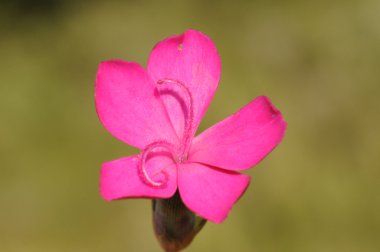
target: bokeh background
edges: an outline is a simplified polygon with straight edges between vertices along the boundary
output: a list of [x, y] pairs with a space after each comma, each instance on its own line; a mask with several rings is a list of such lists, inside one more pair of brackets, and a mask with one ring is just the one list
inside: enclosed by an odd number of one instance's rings
[[257, 167], [246, 172], [252, 176], [252, 184], [225, 222], [219, 225], [208, 223], [186, 251], [235, 251], [248, 252], [287, 251], [291, 252], [380, 251], [380, 157], [379, 153], [380, 141], [380, 0], [296, 1], [200, 1], [89, 1], [17, 0], [1, 2], [0, 7], [0, 216], [0, 250], [8, 252], [61, 251], [161, 251], [151, 226], [151, 209], [149, 200], [102, 201], [98, 191], [100, 163], [138, 152], [111, 136], [98, 121], [93, 100], [95, 74], [100, 60], [121, 59], [138, 62], [145, 66], [151, 49], [159, 40], [190, 28], [201, 30], [212, 38], [218, 48], [223, 67], [220, 85], [199, 131], [203, 130], [242, 107], [257, 95], [267, 95], [282, 112], [288, 123], [287, 133], [281, 145]]

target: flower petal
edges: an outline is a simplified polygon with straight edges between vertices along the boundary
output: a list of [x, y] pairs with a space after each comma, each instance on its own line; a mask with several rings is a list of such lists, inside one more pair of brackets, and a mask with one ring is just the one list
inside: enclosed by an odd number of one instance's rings
[[195, 138], [191, 147], [188, 159], [194, 162], [199, 162], [230, 170], [242, 170], [247, 169], [257, 164], [279, 144], [283, 137], [286, 129], [286, 123], [283, 119], [281, 113], [271, 103], [268, 98], [261, 96], [251, 102], [238, 112], [230, 116], [207, 130]]
[[148, 76], [143, 68], [137, 64], [118, 60], [102, 62], [98, 69], [96, 80], [95, 97], [97, 112], [101, 121], [110, 133], [121, 140], [131, 145], [141, 149], [155, 140], [160, 139], [170, 140], [177, 139], [176, 134], [173, 129], [162, 102], [157, 94], [154, 83]]
[[242, 196], [250, 182], [250, 176], [245, 175], [234, 172], [216, 169], [199, 163], [185, 163], [180, 165], [178, 175], [178, 184], [180, 195], [185, 205], [191, 210], [204, 218], [216, 223], [222, 222], [227, 216], [234, 203]]
[[101, 169], [100, 184], [100, 192], [103, 198], [107, 200], [112, 200], [126, 198], [135, 198], [139, 197], [156, 198], [170, 198], [175, 192], [177, 188], [177, 170], [176, 166], [172, 161], [168, 161], [165, 156], [156, 156], [149, 165], [150, 169], [149, 173], [152, 178], [156, 180], [162, 179], [162, 170], [167, 174], [167, 183], [161, 187], [154, 187], [145, 183], [141, 173], [138, 171], [139, 157], [137, 156], [130, 156], [104, 163], [103, 164]]
[[[148, 73], [155, 82], [165, 79], [172, 79], [182, 82], [189, 90], [192, 96], [193, 102], [193, 110], [194, 114], [192, 134], [194, 134], [217, 88], [220, 76], [220, 60], [216, 48], [211, 40], [199, 31], [189, 30], [182, 35], [170, 37], [158, 43], [151, 52], [148, 63]], [[184, 131], [185, 119], [188, 115], [189, 108], [185, 104], [188, 97], [183, 91], [177, 88], [166, 85], [161, 94], [173, 125], [177, 132], [178, 136], [182, 136]]]

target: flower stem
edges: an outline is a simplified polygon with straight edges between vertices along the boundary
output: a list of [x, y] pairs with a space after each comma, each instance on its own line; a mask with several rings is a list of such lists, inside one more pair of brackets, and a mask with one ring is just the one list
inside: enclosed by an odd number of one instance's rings
[[153, 223], [155, 234], [165, 252], [177, 252], [188, 246], [192, 241], [196, 234], [200, 231], [207, 221], [195, 214], [186, 207], [182, 201], [178, 192], [178, 190], [170, 199], [158, 199], [152, 200], [153, 216]]

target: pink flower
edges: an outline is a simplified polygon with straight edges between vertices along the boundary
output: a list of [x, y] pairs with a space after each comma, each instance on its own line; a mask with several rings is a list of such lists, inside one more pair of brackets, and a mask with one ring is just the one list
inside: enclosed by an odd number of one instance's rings
[[100, 186], [101, 194], [106, 200], [141, 197], [146, 198], [170, 198], [178, 190], [182, 200], [189, 209], [206, 219], [218, 223], [225, 219], [233, 205], [243, 194], [250, 182], [250, 177], [237, 172], [249, 168], [257, 164], [279, 144], [285, 132], [286, 124], [280, 112], [271, 103], [268, 98], [262, 96], [255, 99], [239, 111], [195, 137], [196, 130], [217, 88], [220, 76], [220, 60], [216, 49], [212, 41], [200, 32], [188, 29], [183, 35], [170, 37], [158, 43], [153, 49], [149, 58], [147, 70], [136, 63], [117, 60], [106, 61], [100, 64], [97, 74], [95, 95], [97, 112], [101, 121], [108, 131], [122, 141], [141, 150], [139, 154], [104, 163], [101, 170]]

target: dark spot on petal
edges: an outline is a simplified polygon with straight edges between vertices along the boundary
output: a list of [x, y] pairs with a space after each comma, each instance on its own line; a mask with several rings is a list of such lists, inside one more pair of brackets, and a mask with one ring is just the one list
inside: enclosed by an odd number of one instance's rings
[[270, 110], [272, 118], [276, 117], [279, 113], [279, 112], [276, 108], [271, 105], [270, 106]]

